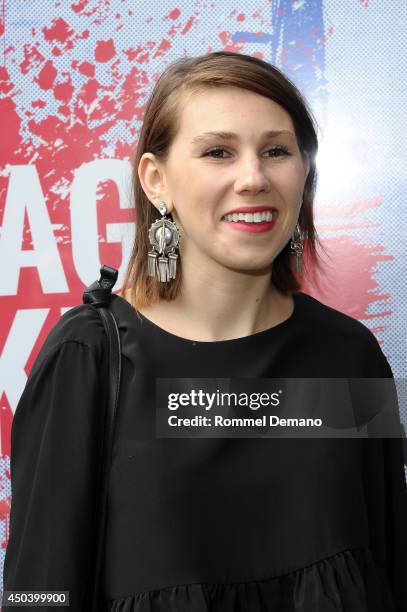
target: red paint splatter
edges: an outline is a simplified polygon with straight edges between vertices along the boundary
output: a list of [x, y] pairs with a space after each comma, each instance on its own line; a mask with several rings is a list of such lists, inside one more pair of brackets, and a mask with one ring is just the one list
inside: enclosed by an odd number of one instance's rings
[[79, 72], [85, 76], [92, 77], [94, 77], [95, 73], [95, 66], [89, 62], [87, 61], [83, 61], [78, 67]]
[[[22, 139], [20, 132], [21, 124], [21, 118], [17, 112], [15, 103], [11, 97], [0, 99], [0, 115], [2, 118], [2, 135], [0, 149], [0, 166], [3, 167], [8, 164], [12, 164], [17, 159], [21, 159], [18, 154], [21, 151]], [[5, 177], [0, 177], [1, 182], [5, 181]]]
[[54, 83], [55, 79], [57, 75], [57, 71], [51, 60], [47, 61], [42, 69], [38, 75], [39, 76], [34, 78], [34, 79], [42, 89], [46, 90], [51, 89]]
[[169, 18], [175, 20], [179, 18], [181, 14], [181, 12], [179, 8], [175, 8], [167, 15], [169, 16], [164, 18]]
[[124, 53], [127, 57], [129, 61], [133, 61], [138, 56], [140, 52], [144, 50], [144, 47], [141, 45], [140, 44], [137, 48], [124, 50]]
[[61, 43], [66, 41], [74, 34], [73, 30], [63, 18], [57, 18], [52, 23], [53, 25], [49, 28], [45, 27], [41, 30], [43, 31], [45, 40], [50, 42], [55, 40]]
[[[378, 196], [375, 196], [366, 200], [354, 202], [340, 202], [333, 203], [328, 207], [321, 207], [318, 211], [318, 219], [322, 224], [330, 222], [338, 218], [346, 219], [351, 222], [355, 219], [356, 215], [360, 213], [365, 212], [371, 209], [380, 207], [382, 204], [382, 197]], [[337, 226], [331, 225], [326, 225], [327, 229], [328, 227], [332, 228]]]
[[178, 32], [180, 29], [180, 24], [172, 24], [170, 28], [168, 29], [167, 34], [168, 36], [175, 37], [175, 36]]
[[[388, 316], [388, 311], [383, 308], [381, 312], [373, 315], [366, 314], [370, 304], [380, 300], [386, 301], [390, 298], [388, 294], [380, 293], [378, 284], [374, 279], [375, 267], [383, 261], [392, 261], [394, 257], [386, 254], [385, 249], [382, 245], [364, 244], [349, 236], [340, 236], [324, 241], [324, 245], [328, 250], [330, 259], [326, 261], [326, 266], [322, 272], [312, 272], [310, 285], [305, 284], [303, 289], [322, 301], [358, 319], [365, 320], [372, 318]], [[318, 213], [318, 225], [320, 232], [328, 230], [343, 231], [347, 232], [352, 229], [373, 227], [378, 224], [358, 221], [357, 215], [382, 205], [382, 199], [379, 195], [368, 200], [352, 203], [339, 203], [326, 207], [321, 207]], [[349, 282], [351, 277], [353, 286], [358, 286], [357, 294], [359, 302], [355, 302], [355, 294]]]
[[94, 54], [96, 61], [103, 63], [108, 61], [113, 58], [116, 53], [114, 44], [113, 39], [110, 39], [105, 41], [101, 40], [97, 42]]
[[117, 118], [123, 120], [128, 120], [141, 119], [144, 111], [138, 105], [139, 98], [141, 94], [139, 90], [143, 91], [148, 83], [147, 75], [137, 67], [133, 67], [130, 72], [126, 77], [123, 83], [121, 93], [118, 98], [118, 111]]
[[223, 44], [227, 44], [231, 37], [230, 33], [225, 31], [221, 31], [223, 32], [219, 32], [219, 37], [222, 43]]
[[31, 102], [31, 106], [34, 108], [43, 108], [46, 106], [46, 102], [43, 100], [39, 100], [41, 99], [34, 101]]
[[188, 33], [194, 23], [197, 19], [197, 16], [191, 16], [188, 20], [183, 29], [181, 30], [181, 34], [184, 35]]
[[89, 0], [80, 0], [75, 4], [71, 5], [72, 10], [82, 17], [87, 17], [96, 16], [93, 22], [95, 25], [99, 25], [110, 15], [111, 9], [111, 0], [98, 0], [97, 2], [93, 2], [93, 6], [86, 11], [87, 6], [88, 8]]
[[0, 36], [4, 35], [5, 31], [5, 0], [3, 0], [2, 3], [0, 21]]
[[23, 48], [24, 55], [24, 59], [19, 65], [21, 73], [24, 75], [27, 74], [32, 67], [38, 67], [45, 59], [35, 46], [31, 44], [25, 44]]
[[222, 44], [224, 45], [223, 50], [227, 51], [238, 52], [240, 52], [244, 45], [243, 41], [242, 43], [234, 43], [231, 38], [231, 33], [229, 32], [223, 31], [218, 34]]
[[59, 113], [65, 116], [66, 117], [70, 116], [70, 109], [68, 105], [61, 105], [58, 109], [58, 113]]
[[66, 82], [59, 83], [55, 86], [53, 90], [55, 98], [65, 103], [69, 101], [72, 97], [74, 90], [71, 80], [70, 74], [68, 74]]
[[85, 30], [80, 34], [76, 34], [73, 29], [69, 26], [65, 20], [58, 18], [51, 23], [53, 24], [50, 28], [45, 27], [43, 28], [44, 38], [48, 43], [54, 43], [51, 50], [52, 55], [58, 57], [70, 50], [74, 48], [75, 44], [78, 40], [87, 39], [89, 36], [89, 30]]
[[[324, 241], [324, 246], [328, 250], [330, 258], [324, 271], [312, 271], [311, 282], [303, 282], [303, 290], [325, 303], [357, 319], [364, 319], [369, 318], [367, 311], [370, 305], [378, 301], [388, 300], [390, 296], [386, 293], [380, 293], [378, 284], [373, 277], [377, 264], [384, 261], [392, 261], [394, 257], [386, 254], [383, 245], [364, 244], [349, 236], [340, 236]], [[383, 310], [382, 312], [374, 315], [376, 317], [386, 316], [387, 311]], [[354, 289], [355, 285], [358, 289], [356, 293]], [[355, 261], [359, 263], [355, 267]]]
[[119, 140], [116, 142], [115, 149], [115, 157], [118, 159], [129, 159], [133, 156], [135, 148], [133, 144], [134, 143], [131, 143], [123, 142]]
[[71, 5], [72, 10], [77, 13], [79, 13], [83, 12], [87, 5], [89, 1], [90, 0], [81, 0], [76, 4]]
[[6, 94], [9, 93], [13, 90], [13, 86], [10, 80], [9, 74], [6, 68], [4, 67], [0, 67], [0, 93]]
[[[68, 193], [64, 196], [53, 194], [51, 188], [58, 179], [65, 178], [70, 182], [72, 178], [73, 170], [84, 162], [94, 159], [94, 152], [106, 146], [106, 142], [102, 137], [105, 131], [115, 124], [115, 120], [106, 121], [103, 125], [89, 129], [85, 122], [79, 119], [81, 113], [78, 113], [75, 122], [71, 124], [54, 116], [48, 116], [44, 120], [37, 122], [33, 120], [29, 122], [29, 128], [32, 134], [41, 138], [41, 143], [37, 150], [39, 154], [36, 164], [39, 174], [43, 179], [43, 187], [45, 192], [49, 194], [51, 202], [56, 200], [59, 209], [60, 203], [68, 197]], [[66, 219], [68, 228], [70, 222]]]
[[146, 49], [150, 50], [154, 48], [156, 44], [154, 41], [147, 41], [144, 45], [140, 45], [136, 48], [132, 49], [124, 50], [124, 53], [127, 57], [129, 61], [135, 60], [139, 63], [147, 62], [149, 58], [149, 54]]
[[112, 63], [110, 69], [111, 69], [112, 81], [117, 83], [121, 81], [123, 77], [123, 75], [119, 72], [118, 68], [121, 62], [120, 58], [117, 58], [115, 62]]
[[89, 79], [82, 87], [78, 94], [78, 101], [82, 101], [86, 105], [90, 104], [97, 98], [97, 94], [99, 87], [99, 82], [95, 79]]
[[245, 15], [243, 13], [239, 13], [236, 18], [237, 21], [240, 22], [244, 21], [245, 19]]
[[115, 99], [107, 97], [99, 98], [96, 106], [89, 116], [89, 120], [99, 120], [107, 118], [115, 113], [117, 104]]
[[170, 41], [164, 39], [159, 46], [156, 52], [154, 53], [153, 58], [154, 59], [161, 56], [165, 54], [165, 52], [169, 50], [172, 46]]

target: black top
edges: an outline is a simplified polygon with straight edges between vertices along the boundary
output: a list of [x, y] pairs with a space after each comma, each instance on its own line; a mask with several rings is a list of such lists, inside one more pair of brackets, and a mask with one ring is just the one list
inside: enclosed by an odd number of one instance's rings
[[[155, 378], [292, 377], [392, 377], [391, 369], [373, 333], [360, 322], [299, 291], [291, 318], [271, 328], [246, 337], [216, 342], [192, 341], [167, 332], [141, 315], [124, 299], [113, 294], [111, 307], [117, 319], [122, 343], [122, 382], [110, 480], [104, 574], [105, 610], [110, 612], [249, 611], [392, 612], [407, 611], [407, 495], [400, 438], [159, 438], [155, 430]], [[91, 534], [94, 520], [95, 478], [107, 363], [104, 327], [94, 307], [82, 304], [65, 313], [44, 342], [17, 407], [12, 426], [11, 469], [12, 497], [10, 537], [5, 559], [4, 590], [70, 590], [70, 611], [81, 612], [92, 558]]]

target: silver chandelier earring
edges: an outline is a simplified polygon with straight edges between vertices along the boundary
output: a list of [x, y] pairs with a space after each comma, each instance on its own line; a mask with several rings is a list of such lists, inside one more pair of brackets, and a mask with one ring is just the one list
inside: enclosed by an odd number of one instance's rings
[[158, 278], [160, 282], [168, 282], [176, 277], [177, 261], [179, 254], [174, 250], [178, 247], [179, 241], [179, 231], [176, 223], [166, 218], [167, 208], [165, 202], [162, 201], [159, 206], [159, 210], [162, 215], [162, 218], [152, 223], [149, 229], [149, 240], [154, 250], [148, 251], [148, 276]]
[[290, 244], [290, 248], [292, 253], [296, 258], [295, 264], [297, 273], [302, 273], [302, 262], [303, 244], [300, 227], [298, 221], [297, 223]]

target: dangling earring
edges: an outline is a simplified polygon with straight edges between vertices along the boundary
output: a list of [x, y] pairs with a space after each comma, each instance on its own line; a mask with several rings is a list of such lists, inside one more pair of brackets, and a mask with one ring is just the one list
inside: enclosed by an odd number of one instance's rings
[[167, 208], [165, 202], [162, 201], [159, 206], [159, 210], [163, 217], [152, 223], [149, 229], [149, 240], [154, 250], [148, 252], [148, 276], [158, 278], [160, 282], [167, 282], [176, 277], [176, 267], [178, 255], [175, 251], [179, 243], [179, 232], [176, 223], [166, 218]]
[[297, 222], [294, 232], [293, 236], [290, 243], [290, 248], [294, 256], [295, 254], [296, 260], [295, 264], [297, 273], [302, 273], [302, 261], [303, 245], [299, 223]]

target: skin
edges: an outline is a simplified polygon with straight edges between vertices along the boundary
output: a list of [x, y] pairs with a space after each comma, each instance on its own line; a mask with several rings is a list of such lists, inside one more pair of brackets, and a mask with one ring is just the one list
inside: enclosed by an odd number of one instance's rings
[[[175, 300], [145, 307], [139, 311], [162, 328], [184, 338], [205, 341], [217, 341], [247, 336], [281, 323], [291, 315], [294, 307], [293, 297], [280, 294], [270, 282], [273, 261], [291, 238], [298, 218], [305, 181], [309, 171], [309, 163], [302, 159], [289, 114], [280, 106], [267, 98], [246, 90], [232, 87], [212, 88], [185, 96], [178, 133], [172, 144], [167, 162], [163, 163], [151, 153], [145, 153], [140, 160], [138, 172], [143, 189], [150, 201], [157, 207], [164, 200], [180, 231], [179, 253], [183, 263], [182, 292]], [[261, 204], [275, 206], [279, 211], [275, 227], [270, 232], [250, 233], [236, 230], [220, 220], [230, 209]], [[203, 142], [192, 143], [193, 138], [207, 131], [228, 131], [238, 135], [232, 140], [212, 136]], [[262, 136], [266, 130], [285, 130], [291, 133], [267, 138]], [[278, 150], [278, 145], [287, 147], [289, 156]], [[215, 147], [223, 150], [204, 155]]]

